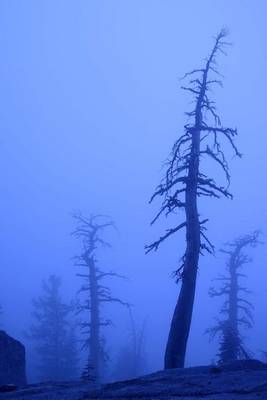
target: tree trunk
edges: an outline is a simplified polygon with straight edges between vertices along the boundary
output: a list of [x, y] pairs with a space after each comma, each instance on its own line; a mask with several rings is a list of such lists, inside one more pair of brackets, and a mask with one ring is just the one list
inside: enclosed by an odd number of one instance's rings
[[200, 130], [196, 128], [192, 134], [192, 144], [185, 198], [186, 208], [186, 249], [184, 263], [184, 268], [182, 278], [182, 284], [177, 304], [176, 305], [172, 321], [165, 354], [165, 369], [174, 368], [182, 368], [184, 367], [187, 342], [191, 324], [196, 286], [196, 281], [200, 247], [200, 227], [197, 206], [197, 190], [199, 165]]
[[238, 359], [239, 347], [239, 340], [238, 342], [239, 337], [238, 328], [238, 299], [237, 301], [238, 293], [238, 282], [236, 262], [235, 257], [236, 259], [237, 250], [232, 256], [230, 262], [229, 268], [230, 272], [230, 281], [229, 304], [229, 322], [230, 336], [231, 342], [229, 347], [228, 360], [226, 361], [232, 361]]
[[89, 347], [90, 352], [89, 357], [89, 365], [92, 365], [94, 375], [94, 379], [97, 383], [100, 378], [100, 339], [99, 335], [100, 335], [99, 331], [100, 327], [99, 307], [98, 292], [98, 288], [96, 275], [96, 271], [94, 261], [91, 261], [89, 270], [90, 292], [90, 301], [91, 311], [90, 316], [91, 316], [90, 320], [91, 324], [90, 329]]

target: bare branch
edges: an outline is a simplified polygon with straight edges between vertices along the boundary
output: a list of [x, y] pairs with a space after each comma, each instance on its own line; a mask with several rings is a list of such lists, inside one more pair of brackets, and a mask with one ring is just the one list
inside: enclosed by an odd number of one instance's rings
[[172, 229], [168, 229], [166, 234], [159, 238], [160, 239], [156, 241], [151, 244], [152, 245], [145, 246], [146, 252], [146, 254], [153, 250], [156, 251], [161, 243], [167, 239], [167, 238], [183, 228], [186, 227], [186, 222], [185, 222]]

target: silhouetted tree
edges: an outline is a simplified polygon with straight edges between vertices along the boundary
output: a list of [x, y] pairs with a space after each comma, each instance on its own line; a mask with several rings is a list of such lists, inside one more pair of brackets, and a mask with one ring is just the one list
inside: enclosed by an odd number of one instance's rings
[[131, 308], [129, 308], [130, 318], [130, 328], [129, 341], [126, 345], [122, 347], [118, 354], [117, 361], [115, 366], [114, 377], [118, 380], [131, 379], [141, 375], [145, 373], [146, 366], [145, 349], [145, 321], [140, 330], [137, 329], [136, 324], [134, 320]]
[[101, 318], [101, 305], [108, 303], [118, 303], [122, 305], [128, 305], [118, 298], [113, 296], [109, 287], [102, 283], [105, 278], [110, 277], [118, 277], [122, 278], [122, 276], [112, 271], [104, 272], [97, 266], [96, 252], [99, 246], [110, 247], [110, 244], [103, 239], [101, 235], [106, 228], [111, 227], [115, 227], [113, 223], [105, 217], [100, 215], [92, 215], [88, 218], [76, 213], [74, 217], [77, 223], [76, 228], [73, 233], [75, 237], [82, 240], [83, 249], [81, 255], [75, 257], [74, 265], [84, 268], [84, 272], [76, 275], [83, 278], [84, 282], [80, 288], [80, 292], [85, 292], [85, 298], [84, 302], [79, 304], [78, 312], [86, 312], [87, 316], [84, 322], [81, 323], [81, 328], [86, 337], [83, 345], [89, 349], [88, 359], [83, 374], [83, 379], [92, 380], [98, 382], [101, 378], [101, 368], [107, 359], [107, 355], [104, 348], [104, 339], [101, 333], [101, 328], [107, 326], [111, 325], [111, 320]]
[[[229, 142], [236, 155], [240, 155], [234, 143], [234, 139], [237, 134], [236, 129], [222, 127], [220, 118], [216, 112], [215, 103], [210, 98], [210, 92], [213, 85], [222, 85], [221, 80], [210, 76], [212, 74], [219, 76], [216, 64], [217, 53], [223, 53], [223, 49], [226, 44], [225, 39], [226, 33], [223, 29], [216, 37], [214, 46], [203, 67], [192, 71], [184, 76], [189, 79], [189, 86], [181, 87], [193, 96], [194, 106], [192, 110], [186, 113], [190, 121], [184, 127], [184, 132], [174, 144], [170, 158], [167, 162], [167, 168], [165, 176], [153, 195], [150, 202], [157, 197], [163, 197], [162, 205], [158, 213], [153, 220], [152, 225], [163, 213], [167, 216], [183, 209], [185, 215], [185, 220], [169, 230], [156, 241], [146, 247], [146, 252], [156, 251], [161, 243], [180, 230], [185, 229], [186, 233], [186, 248], [181, 264], [176, 272], [177, 280], [181, 280], [181, 288], [177, 304], [174, 311], [165, 354], [165, 368], [183, 367], [184, 365], [187, 342], [190, 330], [195, 293], [199, 257], [204, 251], [213, 252], [213, 247], [205, 233], [205, 224], [208, 219], [200, 220], [198, 210], [198, 198], [204, 196], [216, 198], [223, 196], [229, 198], [233, 197], [228, 190], [230, 176], [227, 162], [222, 147], [223, 140]], [[227, 187], [220, 186], [210, 177], [200, 170], [201, 160], [206, 157], [211, 159], [221, 168], [227, 179]]]
[[253, 323], [253, 305], [242, 294], [248, 294], [249, 290], [240, 283], [240, 279], [247, 277], [242, 271], [243, 266], [252, 260], [243, 251], [246, 246], [254, 247], [259, 244], [259, 232], [257, 232], [240, 237], [232, 242], [227, 244], [227, 249], [220, 250], [229, 256], [229, 258], [226, 269], [228, 275], [221, 275], [216, 279], [223, 283], [223, 286], [218, 290], [214, 288], [210, 289], [210, 297], [224, 296], [226, 299], [221, 310], [221, 314], [225, 315], [225, 319], [217, 321], [217, 325], [208, 330], [212, 338], [218, 334], [220, 335], [219, 362], [222, 363], [245, 358], [249, 358], [249, 353], [245, 350], [239, 327], [251, 328]]
[[62, 300], [60, 294], [61, 280], [58, 276], [50, 275], [47, 281], [42, 281], [42, 293], [38, 298], [33, 300], [33, 304], [34, 310], [32, 314], [35, 321], [31, 328], [29, 337], [37, 343], [36, 348], [40, 358], [40, 363], [39, 368], [41, 380], [53, 380], [57, 381], [75, 378], [77, 375], [78, 362], [76, 348], [76, 341], [74, 329], [70, 322], [70, 315], [73, 310], [73, 306], [65, 304]]

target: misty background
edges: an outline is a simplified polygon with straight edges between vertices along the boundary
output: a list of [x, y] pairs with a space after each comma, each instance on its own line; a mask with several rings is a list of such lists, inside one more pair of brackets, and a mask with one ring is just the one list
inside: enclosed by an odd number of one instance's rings
[[[6, 331], [27, 345], [29, 377], [35, 379], [31, 344], [24, 336], [31, 323], [32, 299], [40, 294], [41, 281], [53, 273], [63, 278], [62, 290], [66, 301], [74, 298], [81, 282], [75, 275], [78, 271], [70, 258], [79, 253], [81, 246], [71, 235], [75, 225], [70, 213], [80, 210], [86, 215], [92, 213], [108, 214], [115, 222], [118, 230], [107, 234], [113, 248], [99, 251], [99, 265], [104, 269], [113, 270], [129, 277], [128, 281], [109, 281], [113, 292], [134, 305], [134, 317], [139, 326], [146, 319], [146, 349], [149, 371], [162, 368], [164, 350], [172, 314], [179, 290], [172, 276], [184, 248], [184, 235], [176, 235], [161, 246], [157, 253], [144, 255], [144, 246], [158, 237], [165, 229], [164, 219], [151, 228], [150, 223], [160, 203], [147, 204], [163, 173], [162, 164], [186, 122], [185, 112], [190, 108], [190, 97], [180, 89], [182, 74], [200, 66], [211, 47], [214, 35], [224, 26], [228, 27], [233, 46], [228, 49], [228, 56], [219, 58], [219, 70], [225, 76], [223, 89], [218, 88], [214, 94], [223, 124], [239, 128], [237, 143], [243, 156], [241, 160], [232, 157], [232, 153], [226, 149], [229, 158], [232, 179], [230, 188], [235, 200], [208, 200], [201, 202], [200, 213], [209, 219], [208, 233], [217, 250], [227, 241], [257, 229], [267, 232], [266, 145], [267, 42], [266, 5], [264, 0], [248, 1], [108, 0], [104, 1], [2, 0], [0, 4], [0, 113], [1, 257], [0, 302], [3, 307], [2, 325]], [[208, 291], [213, 279], [225, 268], [225, 256], [217, 251], [216, 256], [201, 257], [195, 309], [187, 356], [187, 365], [209, 364], [216, 356], [217, 342], [210, 343], [204, 331], [213, 324], [221, 302], [209, 298]], [[267, 350], [266, 337], [266, 269], [267, 247], [263, 245], [251, 251], [253, 262], [245, 268], [248, 275], [247, 287], [253, 291], [250, 300], [255, 304], [255, 326], [247, 334], [247, 344], [258, 358], [261, 350]], [[112, 361], [129, 332], [128, 311], [118, 305], [108, 305], [105, 311], [113, 319], [115, 326], [106, 329], [105, 334]]]

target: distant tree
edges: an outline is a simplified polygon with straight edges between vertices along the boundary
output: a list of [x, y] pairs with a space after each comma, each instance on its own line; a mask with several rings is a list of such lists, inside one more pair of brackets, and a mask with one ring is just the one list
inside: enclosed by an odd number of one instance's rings
[[79, 213], [73, 216], [77, 224], [73, 234], [77, 238], [82, 240], [82, 253], [78, 256], [74, 257], [74, 265], [80, 267], [84, 267], [84, 272], [76, 274], [84, 280], [79, 292], [85, 294], [84, 301], [79, 304], [78, 312], [86, 313], [86, 318], [81, 324], [81, 328], [82, 332], [86, 337], [84, 341], [84, 348], [88, 348], [89, 352], [87, 360], [83, 374], [83, 378], [87, 380], [100, 381], [103, 374], [103, 367], [108, 356], [104, 348], [105, 340], [101, 332], [102, 327], [111, 325], [110, 319], [103, 319], [101, 315], [101, 306], [107, 303], [118, 303], [127, 307], [127, 304], [120, 299], [113, 296], [109, 287], [102, 283], [105, 278], [111, 277], [122, 278], [122, 276], [112, 271], [106, 272], [102, 271], [97, 265], [96, 253], [100, 246], [109, 247], [111, 245], [102, 238], [102, 234], [105, 229], [115, 225], [106, 217], [99, 215], [92, 215], [88, 218]]
[[[209, 98], [213, 85], [222, 85], [221, 79], [210, 77], [213, 73], [220, 77], [217, 68], [216, 59], [218, 54], [224, 52], [226, 32], [222, 30], [216, 37], [214, 46], [203, 67], [194, 70], [186, 74], [184, 78], [189, 78], [189, 86], [181, 87], [193, 96], [194, 109], [186, 113], [190, 121], [184, 127], [184, 132], [174, 144], [170, 158], [167, 162], [166, 174], [162, 181], [151, 198], [151, 202], [157, 197], [163, 197], [162, 205], [152, 224], [163, 214], [168, 216], [182, 209], [185, 214], [185, 221], [167, 230], [165, 234], [156, 241], [146, 247], [146, 252], [157, 250], [160, 244], [180, 230], [185, 229], [186, 247], [182, 262], [176, 272], [177, 281], [181, 281], [181, 289], [172, 320], [165, 355], [165, 368], [171, 368], [184, 367], [186, 349], [191, 323], [195, 295], [199, 256], [205, 251], [212, 253], [214, 249], [205, 232], [207, 219], [200, 219], [198, 209], [198, 198], [202, 196], [216, 198], [223, 196], [227, 198], [233, 197], [228, 190], [230, 175], [228, 165], [223, 151], [222, 144], [224, 140], [228, 142], [236, 155], [241, 156], [234, 143], [234, 139], [237, 134], [236, 129], [222, 127], [220, 118], [217, 114], [214, 101]], [[228, 180], [225, 187], [218, 185], [215, 181], [200, 170], [203, 158], [208, 158], [220, 167]]]
[[65, 304], [62, 300], [60, 294], [61, 280], [58, 276], [50, 275], [47, 281], [42, 281], [42, 293], [38, 298], [33, 300], [33, 306], [34, 310], [32, 314], [34, 322], [30, 330], [30, 338], [36, 342], [36, 349], [40, 359], [39, 372], [40, 370], [40, 379], [45, 380], [51, 380], [58, 381], [71, 379], [77, 377], [78, 363], [75, 333], [73, 326], [70, 320], [71, 313], [73, 312], [73, 306]]
[[129, 308], [130, 318], [130, 331], [129, 340], [120, 350], [118, 354], [116, 365], [115, 364], [114, 378], [118, 380], [132, 379], [145, 373], [146, 368], [145, 345], [145, 321], [140, 330], [137, 329], [136, 324], [134, 320], [131, 308]]
[[242, 293], [246, 295], [251, 292], [246, 287], [240, 284], [240, 279], [247, 277], [242, 271], [243, 266], [252, 260], [243, 251], [247, 246], [254, 247], [259, 244], [259, 231], [254, 232], [254, 233], [242, 236], [232, 242], [227, 244], [227, 248], [221, 251], [229, 256], [226, 269], [227, 275], [221, 275], [216, 279], [224, 284], [220, 289], [210, 288], [210, 297], [225, 296], [225, 301], [221, 309], [221, 313], [226, 317], [222, 320], [218, 320], [216, 326], [208, 330], [212, 338], [218, 334], [220, 337], [219, 358], [219, 362], [223, 363], [239, 359], [249, 358], [249, 354], [245, 349], [242, 337], [240, 331], [240, 327], [251, 328], [253, 323], [253, 306]]

